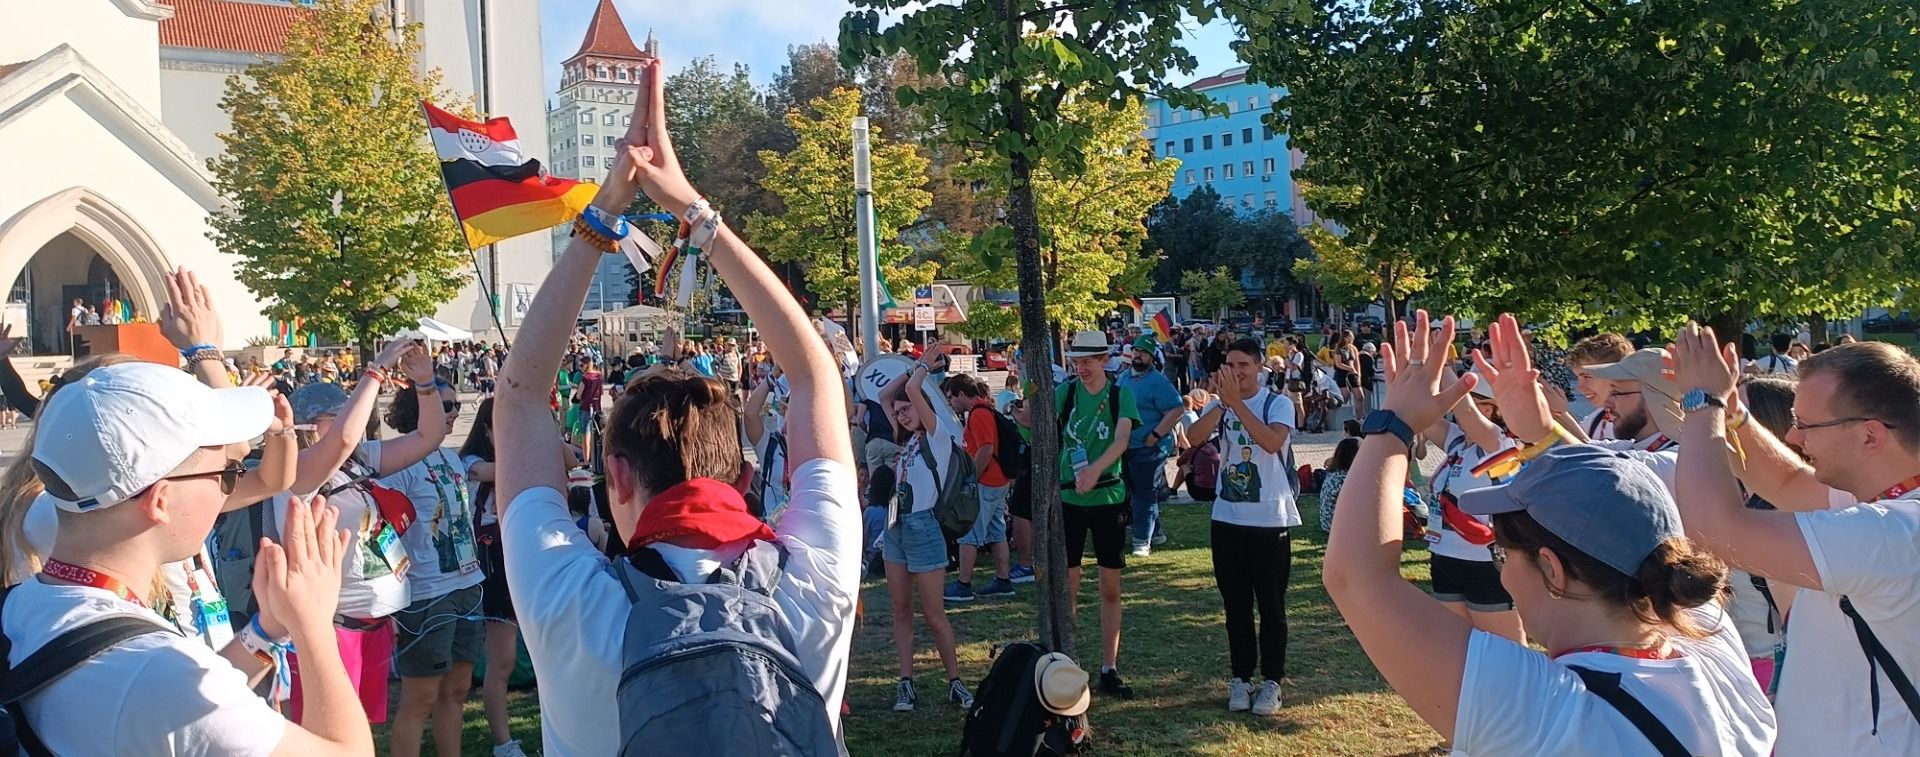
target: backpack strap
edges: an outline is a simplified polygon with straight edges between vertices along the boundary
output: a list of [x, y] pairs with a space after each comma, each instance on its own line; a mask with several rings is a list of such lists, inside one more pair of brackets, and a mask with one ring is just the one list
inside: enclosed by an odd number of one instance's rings
[[1604, 673], [1582, 666], [1569, 666], [1581, 679], [1590, 691], [1615, 709], [1649, 740], [1662, 757], [1689, 757], [1690, 753], [1666, 725], [1639, 701], [1621, 687], [1621, 673]]
[[[76, 627], [56, 636], [21, 662], [18, 667], [10, 666], [12, 640], [0, 634], [0, 704], [18, 717], [13, 718], [14, 734], [24, 754], [40, 757], [52, 754], [33, 730], [20, 705], [25, 700], [87, 661], [123, 642], [139, 636], [167, 630], [148, 620], [131, 616], [111, 616]], [[17, 586], [0, 589], [0, 613], [4, 612], [5, 600]]]
[[1767, 633], [1777, 633], [1776, 618], [1780, 617], [1778, 606], [1765, 578], [1758, 575], [1749, 575], [1751, 586], [1758, 591], [1766, 602], [1768, 607], [1767, 626]]
[[[923, 429], [918, 447], [918, 454], [929, 469], [931, 479], [934, 481], [936, 504], [943, 496], [943, 477], [937, 465], [930, 448], [930, 440], [927, 433]], [[904, 482], [906, 478], [906, 471], [900, 471], [900, 481]]]
[[1872, 734], [1878, 735], [1878, 718], [1881, 700], [1876, 669], [1883, 668], [1888, 679], [1913, 715], [1920, 716], [1920, 695], [1891, 654], [1856, 610], [1848, 597], [1842, 596], [1839, 603], [1841, 612], [1851, 620], [1858, 642], [1868, 659], [1870, 692], [1872, 712]]

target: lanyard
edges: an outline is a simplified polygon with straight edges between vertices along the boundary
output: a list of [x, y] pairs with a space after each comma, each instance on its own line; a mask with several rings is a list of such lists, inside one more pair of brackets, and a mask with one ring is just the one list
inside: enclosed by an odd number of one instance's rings
[[1656, 660], [1670, 659], [1679, 656], [1673, 652], [1669, 645], [1663, 644], [1653, 647], [1584, 646], [1552, 655], [1556, 659], [1573, 654], [1597, 652], [1639, 659]]
[[145, 606], [126, 584], [111, 576], [91, 569], [78, 566], [55, 559], [49, 558], [43, 564], [42, 573], [57, 579], [108, 591], [128, 601]]
[[1913, 491], [1920, 490], [1920, 475], [1916, 475], [1900, 482], [1885, 490], [1877, 499], [1884, 500], [1894, 499]]
[[1649, 444], [1644, 448], [1644, 451], [1651, 452], [1661, 452], [1678, 443], [1663, 434], [1658, 434], [1649, 440]]

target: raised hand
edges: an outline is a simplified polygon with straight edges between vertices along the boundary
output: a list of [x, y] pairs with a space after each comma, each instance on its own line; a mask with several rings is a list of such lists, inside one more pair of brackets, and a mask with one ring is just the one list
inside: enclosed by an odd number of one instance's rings
[[404, 374], [417, 386], [425, 386], [433, 383], [435, 379], [433, 361], [428, 355], [425, 347], [415, 342], [411, 348], [402, 353], [399, 359], [399, 366]]
[[174, 272], [162, 277], [166, 285], [168, 299], [161, 309], [159, 324], [163, 333], [176, 348], [184, 350], [196, 345], [209, 344], [217, 346], [222, 343], [222, 328], [208, 291], [187, 268], [181, 267]]
[[1516, 319], [1509, 314], [1500, 316], [1489, 328], [1487, 350], [1474, 352], [1474, 361], [1480, 374], [1490, 385], [1510, 431], [1524, 442], [1539, 441], [1552, 432], [1552, 414], [1540, 385], [1540, 373], [1532, 365], [1527, 342]]
[[268, 429], [268, 434], [278, 434], [295, 425], [292, 411], [288, 399], [276, 391], [269, 390], [274, 404], [274, 418]]
[[1415, 317], [1414, 333], [1410, 334], [1404, 321], [1395, 322], [1395, 338], [1392, 344], [1382, 344], [1380, 357], [1387, 379], [1382, 409], [1391, 411], [1412, 429], [1425, 429], [1441, 419], [1470, 391], [1478, 379], [1470, 374], [1442, 386], [1442, 380], [1446, 372], [1446, 354], [1454, 333], [1453, 318], [1444, 318], [1438, 330], [1430, 330], [1428, 312], [1419, 309]]
[[1544, 375], [1538, 383], [1550, 411], [1556, 415], [1563, 413], [1570, 413], [1570, 399], [1564, 389], [1547, 381]]
[[0, 356], [12, 355], [20, 339], [12, 336], [12, 324], [0, 324]]
[[1697, 388], [1726, 400], [1734, 394], [1739, 378], [1739, 363], [1733, 343], [1718, 345], [1713, 328], [1690, 323], [1679, 331], [1674, 342], [1668, 346], [1674, 379], [1682, 391], [1688, 391]]
[[296, 641], [331, 634], [340, 589], [342, 556], [347, 552], [350, 533], [336, 529], [339, 511], [326, 505], [323, 497], [316, 496], [306, 503], [295, 499], [288, 501], [281, 543], [262, 537], [254, 581], [254, 590], [263, 615], [288, 629]]
[[700, 196], [689, 183], [679, 163], [666, 127], [663, 64], [657, 58], [644, 64], [642, 72], [646, 80], [648, 113], [634, 119], [625, 136], [617, 144], [615, 162], [602, 195], [613, 189], [616, 181], [623, 192], [622, 208], [630, 199], [635, 186], [663, 209], [679, 216]]

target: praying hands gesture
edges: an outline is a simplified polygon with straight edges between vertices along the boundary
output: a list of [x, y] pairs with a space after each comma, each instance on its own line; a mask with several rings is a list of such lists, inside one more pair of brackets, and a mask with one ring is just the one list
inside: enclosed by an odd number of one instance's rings
[[1691, 322], [1679, 331], [1673, 343], [1669, 345], [1669, 360], [1676, 383], [1682, 391], [1701, 389], [1732, 404], [1739, 375], [1739, 361], [1732, 343], [1722, 345], [1716, 344], [1716, 335], [1711, 328]]
[[1552, 433], [1553, 416], [1541, 387], [1539, 371], [1533, 367], [1526, 340], [1515, 318], [1508, 313], [1495, 320], [1489, 331], [1487, 352], [1474, 352], [1474, 361], [1479, 372], [1490, 385], [1510, 432], [1521, 441], [1530, 443], [1540, 441]]

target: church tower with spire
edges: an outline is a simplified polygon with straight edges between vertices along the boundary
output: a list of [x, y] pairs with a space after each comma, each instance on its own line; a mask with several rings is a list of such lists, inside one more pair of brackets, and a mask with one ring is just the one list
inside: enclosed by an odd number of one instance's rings
[[[625, 133], [640, 102], [640, 66], [657, 56], [657, 45], [650, 32], [644, 47], [636, 46], [612, 0], [599, 0], [578, 51], [562, 63], [562, 78], [556, 100], [548, 113], [549, 169], [552, 175], [598, 182], [613, 159], [614, 143]], [[628, 305], [631, 293], [626, 274], [627, 263], [621, 256], [605, 256], [587, 297], [586, 310], [614, 310]], [[560, 226], [553, 231], [553, 254], [556, 260], [568, 241], [570, 226]]]

